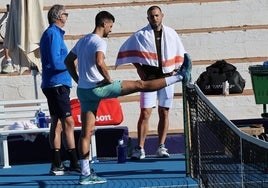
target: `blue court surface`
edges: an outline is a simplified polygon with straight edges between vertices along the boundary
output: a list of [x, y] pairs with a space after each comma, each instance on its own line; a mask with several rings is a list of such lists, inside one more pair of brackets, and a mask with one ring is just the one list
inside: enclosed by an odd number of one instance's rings
[[24, 188], [32, 188], [65, 187], [63, 188], [72, 187], [85, 187], [108, 188], [121, 188], [158, 187], [180, 187], [187, 188], [185, 187], [197, 188], [198, 186], [197, 182], [190, 177], [186, 177], [185, 166], [185, 156], [181, 154], [173, 154], [168, 158], [155, 158], [150, 156], [143, 160], [134, 161], [132, 160], [127, 160], [127, 162], [122, 164], [118, 164], [115, 158], [100, 159], [98, 163], [91, 164], [91, 166], [98, 175], [107, 179], [107, 183], [91, 185], [78, 185], [79, 174], [67, 174], [60, 176], [53, 176], [49, 174], [50, 164], [48, 163], [14, 165], [10, 168], [4, 169], [0, 169], [0, 187], [13, 188], [11, 187]]

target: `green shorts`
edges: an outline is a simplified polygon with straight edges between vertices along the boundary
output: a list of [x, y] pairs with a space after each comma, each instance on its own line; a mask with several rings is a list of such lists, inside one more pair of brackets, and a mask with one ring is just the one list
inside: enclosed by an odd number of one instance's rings
[[116, 98], [120, 96], [122, 89], [121, 85], [121, 81], [119, 81], [117, 80], [110, 84], [94, 88], [86, 89], [81, 88], [77, 88], [77, 95], [80, 102], [81, 107], [81, 111], [84, 112], [93, 111], [97, 111], [98, 106], [101, 99], [108, 98]]

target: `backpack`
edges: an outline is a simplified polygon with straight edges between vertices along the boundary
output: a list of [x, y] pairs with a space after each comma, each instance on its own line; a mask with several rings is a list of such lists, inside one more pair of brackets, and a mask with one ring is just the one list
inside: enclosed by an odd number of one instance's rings
[[204, 94], [209, 95], [216, 95], [223, 94], [223, 83], [226, 81], [230, 82], [229, 83], [229, 92], [230, 94], [237, 93], [242, 93], [244, 89], [245, 85], [245, 79], [242, 78], [240, 74], [237, 70], [236, 67], [231, 64], [228, 63], [224, 60], [218, 60], [213, 64], [207, 67], [205, 71], [199, 76], [196, 82], [196, 83]]

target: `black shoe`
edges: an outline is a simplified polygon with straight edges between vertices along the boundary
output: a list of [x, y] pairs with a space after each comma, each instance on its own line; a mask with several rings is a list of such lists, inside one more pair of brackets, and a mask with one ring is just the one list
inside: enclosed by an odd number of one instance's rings
[[81, 167], [79, 165], [73, 166], [71, 164], [69, 168], [68, 166], [68, 169], [69, 173], [74, 174], [81, 174]]
[[57, 167], [52, 164], [51, 166], [50, 173], [50, 174], [55, 175], [64, 175], [64, 174], [66, 170], [64, 166], [62, 165], [59, 167]]

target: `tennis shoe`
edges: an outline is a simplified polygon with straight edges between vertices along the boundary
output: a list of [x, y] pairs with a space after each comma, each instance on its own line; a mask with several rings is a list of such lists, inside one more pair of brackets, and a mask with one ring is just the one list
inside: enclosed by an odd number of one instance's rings
[[50, 174], [55, 175], [64, 175], [66, 170], [66, 168], [61, 164], [59, 167], [55, 166], [53, 164], [51, 165]]
[[81, 169], [79, 165], [78, 164], [75, 166], [70, 165], [70, 167], [68, 167], [68, 170], [70, 174], [81, 174]]
[[157, 150], [156, 155], [157, 157], [164, 158], [169, 158], [170, 155], [169, 154], [167, 151], [168, 151], [168, 149], [164, 147], [159, 147]]
[[81, 175], [80, 176], [79, 180], [79, 184], [83, 185], [94, 184], [99, 184], [106, 183], [107, 181], [106, 179], [98, 176], [92, 171], [91, 170], [91, 174], [87, 176]]
[[145, 150], [142, 148], [138, 146], [136, 147], [135, 148], [132, 153], [131, 159], [136, 160], [144, 159], [145, 157]]
[[190, 57], [186, 52], [184, 55], [184, 61], [180, 69], [180, 73], [181, 73], [183, 77], [183, 81], [184, 83], [188, 83], [192, 80], [191, 79], [192, 63]]

